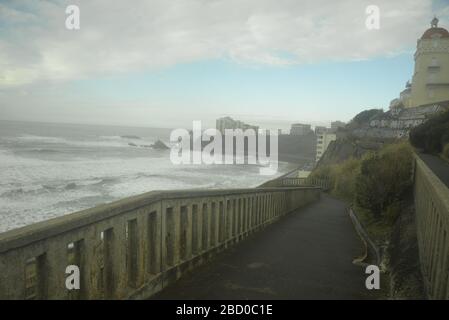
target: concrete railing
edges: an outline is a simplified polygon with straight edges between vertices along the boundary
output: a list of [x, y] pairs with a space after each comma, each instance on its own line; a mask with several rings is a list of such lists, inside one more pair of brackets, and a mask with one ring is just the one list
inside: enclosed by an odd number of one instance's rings
[[[213, 254], [242, 239], [250, 233], [274, 221], [283, 215], [319, 198], [320, 190], [316, 188], [297, 187], [293, 188], [267, 188], [203, 191], [182, 191], [152, 192], [64, 216], [0, 234], [0, 299], [112, 299], [147, 298], [177, 279], [184, 273], [205, 261]], [[66, 285], [66, 269], [67, 265], [77, 265], [80, 271], [80, 290], [67, 290]]]
[[421, 268], [427, 293], [430, 299], [449, 299], [449, 284], [448, 280], [449, 274], [449, 190], [418, 156], [415, 156], [414, 189], [417, 231]]
[[281, 178], [274, 179], [265, 183], [260, 186], [263, 187], [294, 187], [298, 186], [307, 187], [305, 186], [314, 187], [318, 187], [325, 191], [330, 188], [330, 179], [326, 178], [327, 179], [319, 178], [309, 178], [303, 179], [305, 178], [283, 177], [279, 177]]
[[313, 186], [318, 187], [325, 191], [329, 189], [330, 187], [330, 179], [326, 178], [319, 178], [309, 177], [305, 179], [295, 178], [286, 178], [282, 180], [282, 186]]

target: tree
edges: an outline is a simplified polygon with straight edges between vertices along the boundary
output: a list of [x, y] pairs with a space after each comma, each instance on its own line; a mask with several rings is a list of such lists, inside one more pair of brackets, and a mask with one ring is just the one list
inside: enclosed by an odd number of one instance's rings
[[441, 153], [443, 150], [443, 146], [447, 143], [449, 143], [449, 111], [445, 111], [447, 112], [437, 114], [422, 124], [414, 128], [410, 132], [410, 141], [412, 145], [426, 152], [431, 153]]
[[362, 124], [367, 123], [371, 120], [379, 115], [381, 115], [383, 114], [383, 110], [381, 109], [369, 109], [371, 110], [366, 110], [359, 113], [350, 121], [350, 124], [354, 125], [358, 125]]

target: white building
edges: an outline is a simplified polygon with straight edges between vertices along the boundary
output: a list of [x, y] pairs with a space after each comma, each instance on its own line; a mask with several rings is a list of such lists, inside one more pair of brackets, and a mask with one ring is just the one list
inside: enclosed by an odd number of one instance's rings
[[345, 127], [346, 124], [344, 122], [340, 121], [332, 121], [331, 124], [331, 129], [336, 130], [339, 128], [341, 128]]
[[314, 131], [316, 135], [318, 135], [322, 133], [327, 131], [327, 127], [323, 126], [315, 126]]
[[336, 134], [327, 130], [326, 130], [317, 133], [316, 157], [316, 162], [318, 162], [319, 161], [331, 142], [336, 140]]
[[444, 28], [438, 26], [438, 19], [434, 18], [431, 23], [431, 28], [427, 29], [418, 41], [416, 51], [414, 56], [415, 60], [415, 67], [411, 85], [411, 91], [408, 98], [408, 105], [403, 105], [406, 107], [414, 107], [449, 101], [449, 32]]
[[290, 134], [291, 135], [306, 135], [312, 132], [311, 129], [311, 125], [309, 124], [305, 124], [297, 123], [291, 125]]

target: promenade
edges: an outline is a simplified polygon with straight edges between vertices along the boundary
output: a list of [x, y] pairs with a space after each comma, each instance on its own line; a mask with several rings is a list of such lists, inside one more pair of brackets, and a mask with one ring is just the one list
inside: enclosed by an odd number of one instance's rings
[[364, 268], [352, 264], [352, 259], [362, 253], [362, 244], [352, 225], [344, 203], [323, 193], [321, 200], [292, 213], [223, 253], [211, 261], [189, 273], [175, 283], [154, 296], [153, 299], [374, 299], [376, 293], [366, 289]]

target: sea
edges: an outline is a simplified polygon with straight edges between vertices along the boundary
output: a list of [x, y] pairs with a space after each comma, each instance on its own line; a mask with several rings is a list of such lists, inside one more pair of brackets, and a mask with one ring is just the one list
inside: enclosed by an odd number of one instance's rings
[[170, 129], [93, 125], [42, 123], [32, 122], [0, 121], [0, 233], [34, 223], [154, 190], [165, 190], [199, 188], [210, 189], [255, 187], [268, 180], [281, 175], [294, 168], [292, 163], [280, 162], [277, 174], [273, 176], [264, 176], [259, 173], [259, 165], [240, 164], [226, 165], [185, 164], [177, 165], [170, 161], [170, 150], [159, 150], [148, 147], [159, 139], [169, 146]]

